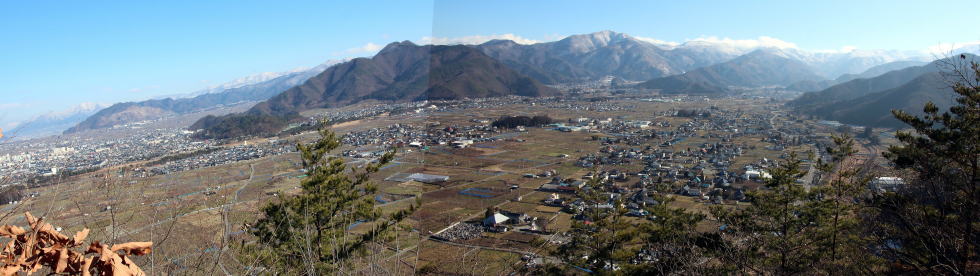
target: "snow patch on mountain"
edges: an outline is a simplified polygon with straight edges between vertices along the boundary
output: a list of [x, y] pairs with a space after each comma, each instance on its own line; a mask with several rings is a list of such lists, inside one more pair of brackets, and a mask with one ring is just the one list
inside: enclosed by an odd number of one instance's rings
[[297, 85], [309, 78], [324, 71], [327, 68], [336, 64], [348, 61], [350, 59], [339, 59], [337, 60], [329, 60], [321, 64], [311, 68], [307, 67], [300, 67], [292, 70], [280, 72], [264, 72], [243, 77], [218, 85], [210, 86], [198, 91], [174, 98], [190, 98], [206, 94], [219, 93], [226, 90], [242, 87], [259, 83], [285, 76], [296, 77], [289, 80], [290, 84]]
[[70, 127], [82, 121], [101, 110], [110, 106], [109, 104], [89, 102], [84, 102], [64, 110], [56, 111], [52, 111], [32, 117], [31, 119], [11, 124], [17, 127], [10, 128], [10, 132], [15, 139], [24, 139], [58, 134]]

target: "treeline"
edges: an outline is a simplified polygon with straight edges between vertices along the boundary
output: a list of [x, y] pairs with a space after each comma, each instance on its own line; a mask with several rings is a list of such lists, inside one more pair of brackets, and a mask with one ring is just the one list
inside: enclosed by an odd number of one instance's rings
[[190, 128], [194, 130], [201, 130], [193, 136], [199, 139], [222, 139], [245, 136], [269, 136], [277, 134], [287, 126], [289, 119], [298, 116], [278, 116], [263, 114], [244, 113], [240, 114], [232, 114], [218, 117], [218, 116], [209, 115], [194, 123]]
[[20, 201], [24, 196], [23, 189], [24, 191], [25, 187], [21, 185], [11, 185], [13, 186], [8, 186], [0, 188], [0, 204], [7, 204], [14, 201]]
[[[354, 117], [334, 118], [330, 119], [326, 118], [321, 118], [320, 121], [312, 122], [306, 122], [294, 127], [288, 129], [283, 131], [278, 134], [280, 138], [284, 138], [301, 133], [311, 131], [315, 131], [320, 129], [323, 124], [333, 125], [359, 120], [365, 117]], [[394, 115], [403, 114], [405, 109], [398, 109], [389, 113], [389, 114]], [[401, 113], [394, 113], [396, 112], [403, 112]]]
[[218, 151], [222, 149], [221, 147], [211, 147], [194, 151], [165, 156], [159, 159], [152, 161], [146, 163], [145, 166], [149, 167], [164, 164], [168, 162], [175, 161], [188, 158], [206, 154]]
[[675, 116], [682, 117], [699, 117], [697, 116], [706, 117], [710, 117], [711, 113], [710, 112], [706, 110], [688, 109], [681, 109], [677, 111], [677, 115]]
[[534, 117], [522, 116], [504, 116], [499, 118], [492, 123], [492, 126], [500, 128], [514, 128], [518, 126], [531, 127], [537, 127], [545, 125], [554, 123], [553, 119], [547, 116], [543, 115], [532, 116]]
[[83, 169], [66, 169], [60, 170], [57, 174], [53, 175], [39, 175], [25, 179], [23, 183], [30, 188], [35, 188], [53, 185], [60, 182], [60, 181], [69, 177], [86, 174], [92, 172], [102, 169], [101, 167], [90, 167]]

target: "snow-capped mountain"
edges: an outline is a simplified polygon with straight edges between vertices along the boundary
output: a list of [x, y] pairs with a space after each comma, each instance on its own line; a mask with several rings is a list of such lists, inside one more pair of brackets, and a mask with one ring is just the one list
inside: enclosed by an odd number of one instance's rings
[[770, 49], [787, 58], [798, 60], [812, 67], [818, 73], [827, 78], [832, 79], [844, 74], [857, 74], [874, 66], [892, 62], [906, 60], [927, 61], [932, 59], [918, 51], [874, 50], [851, 49], [830, 51], [809, 51], [798, 48], [795, 44], [768, 37], [761, 37], [753, 40], [739, 40], [711, 38], [707, 39], [696, 39], [685, 42], [671, 49], [677, 51], [682, 50], [702, 54], [707, 54], [737, 56], [743, 55], [759, 49]]
[[681, 74], [688, 71], [724, 62], [760, 49], [774, 50], [784, 57], [802, 62], [823, 78], [834, 79], [841, 75], [860, 73], [874, 66], [901, 60], [930, 60], [918, 51], [862, 50], [851, 49], [832, 51], [804, 51], [792, 43], [769, 37], [743, 40], [710, 37], [694, 39], [680, 43], [658, 40], [654, 38], [641, 38], [611, 31], [601, 31], [589, 34], [573, 35], [557, 41], [532, 44], [520, 44], [507, 40], [492, 40], [475, 47], [521, 72], [548, 84], [573, 81], [589, 80], [610, 76], [636, 81]]
[[303, 82], [312, 77], [322, 72], [329, 67], [344, 61], [342, 60], [331, 60], [311, 68], [275, 73], [262, 73], [237, 79], [218, 86], [211, 87], [180, 97], [168, 97], [135, 102], [118, 103], [103, 109], [80, 121], [70, 128], [66, 128], [65, 133], [72, 133], [86, 130], [111, 127], [115, 125], [138, 121], [155, 119], [171, 115], [184, 114], [221, 106], [225, 106], [248, 102], [255, 102], [265, 100]]
[[297, 68], [289, 71], [277, 72], [264, 72], [243, 77], [224, 83], [218, 85], [210, 86], [204, 89], [176, 97], [174, 98], [192, 98], [200, 95], [218, 93], [231, 89], [239, 88], [245, 86], [257, 84], [285, 76], [292, 76], [285, 80], [286, 84], [297, 85], [301, 83], [311, 76], [323, 71], [330, 66], [347, 61], [347, 59], [341, 60], [329, 60], [312, 68], [306, 67]]
[[[587, 34], [573, 35], [557, 41], [529, 44], [523, 44], [508, 40], [491, 40], [478, 45], [469, 45], [521, 74], [546, 84], [554, 84], [596, 80], [610, 76], [631, 81], [644, 81], [672, 76], [679, 76], [692, 71], [744, 58], [716, 69], [732, 69], [729, 80], [714, 84], [722, 86], [785, 85], [795, 78], [759, 79], [742, 82], [734, 79], [752, 72], [800, 72], [802, 80], [813, 83], [828, 83], [842, 75], [861, 73], [875, 66], [897, 61], [924, 60], [924, 52], [848, 49], [832, 51], [804, 51], [792, 43], [769, 37], [743, 40], [709, 37], [690, 40], [680, 43], [637, 37], [611, 31], [601, 31]], [[108, 127], [134, 120], [144, 120], [175, 114], [182, 114], [212, 107], [245, 102], [266, 100], [292, 87], [297, 86], [340, 61], [329, 61], [314, 68], [256, 74], [200, 90], [183, 96], [114, 105], [99, 112], [67, 131], [71, 132]], [[767, 58], [744, 57], [763, 49]], [[717, 70], [702, 70], [701, 72], [717, 73]], [[790, 62], [776, 57], [780, 57], [797, 62]]]
[[20, 123], [14, 128], [7, 132], [19, 139], [45, 136], [59, 134], [66, 129], [84, 120], [88, 117], [109, 106], [108, 104], [85, 102], [65, 110], [57, 111], [53, 111], [39, 115]]
[[783, 53], [786, 57], [798, 60], [810, 66], [818, 73], [829, 79], [833, 79], [845, 74], [854, 74], [862, 72], [872, 67], [887, 63], [906, 60], [925, 61], [930, 60], [917, 51], [873, 50], [864, 50], [854, 49], [847, 51], [806, 51], [795, 48], [783, 48], [778, 50]]
[[547, 84], [599, 79], [608, 76], [613, 76], [628, 80], [641, 81], [663, 76], [679, 74], [692, 69], [725, 61], [738, 56], [721, 53], [716, 53], [709, 48], [690, 51], [685, 48], [673, 48], [670, 43], [659, 43], [655, 40], [635, 38], [626, 34], [609, 31], [601, 31], [593, 33], [569, 36], [557, 41], [526, 45], [507, 40], [492, 40], [474, 47], [520, 72]]
[[761, 48], [788, 49], [796, 48], [795, 44], [783, 41], [778, 39], [767, 37], [761, 37], [757, 39], [747, 40], [722, 39], [711, 37], [706, 38], [700, 38], [687, 41], [678, 44], [670, 49], [685, 49], [705, 51], [713, 51], [736, 56], [745, 54]]

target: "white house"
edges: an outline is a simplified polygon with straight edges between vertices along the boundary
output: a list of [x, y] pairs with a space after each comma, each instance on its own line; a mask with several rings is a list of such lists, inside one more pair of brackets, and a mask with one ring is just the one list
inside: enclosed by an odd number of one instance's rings
[[473, 140], [463, 139], [465, 140], [461, 140], [453, 141], [452, 143], [453, 147], [458, 148], [464, 148], [469, 146], [473, 144], [474, 141]]
[[490, 227], [495, 227], [509, 220], [510, 218], [498, 212], [484, 219], [483, 222], [484, 225]]
[[906, 184], [902, 178], [898, 177], [878, 177], [868, 183], [869, 187], [872, 191], [879, 192], [893, 192], [897, 190]]
[[747, 170], [745, 173], [745, 178], [754, 180], [755, 179], [769, 179], [773, 177], [768, 173], [764, 171], [758, 170]]

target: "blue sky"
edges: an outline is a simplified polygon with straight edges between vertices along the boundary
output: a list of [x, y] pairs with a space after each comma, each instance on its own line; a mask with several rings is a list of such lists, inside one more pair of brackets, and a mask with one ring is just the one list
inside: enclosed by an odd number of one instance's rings
[[112, 103], [190, 92], [252, 74], [313, 66], [330, 59], [369, 55], [388, 42], [404, 40], [423, 41], [469, 37], [473, 39], [506, 35], [536, 41], [557, 40], [567, 35], [612, 30], [637, 36], [677, 42], [704, 37], [755, 39], [764, 36], [787, 41], [809, 51], [850, 48], [918, 50], [937, 44], [980, 40], [973, 11], [980, 9], [980, 1], [523, 1], [228, 1], [5, 1], [0, 4], [0, 118], [0, 129], [43, 112], [62, 110], [82, 102]]

